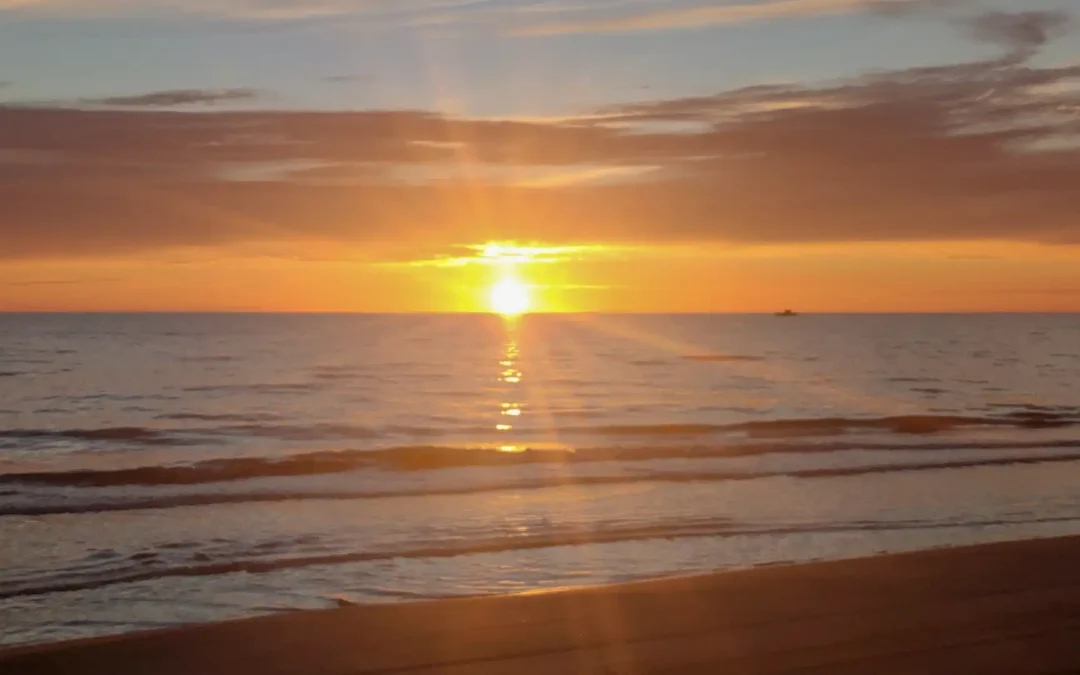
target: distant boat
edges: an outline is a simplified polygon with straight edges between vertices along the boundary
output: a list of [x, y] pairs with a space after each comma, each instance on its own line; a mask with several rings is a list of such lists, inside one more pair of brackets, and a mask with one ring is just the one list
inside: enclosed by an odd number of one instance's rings
[[794, 317], [799, 315], [797, 313], [790, 309], [783, 310], [785, 311], [775, 313], [775, 316], [782, 317]]

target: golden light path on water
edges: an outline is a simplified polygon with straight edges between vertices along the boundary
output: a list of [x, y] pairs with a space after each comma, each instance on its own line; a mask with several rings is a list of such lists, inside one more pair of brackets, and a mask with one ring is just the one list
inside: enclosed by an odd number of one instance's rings
[[[519, 316], [529, 311], [531, 304], [529, 288], [521, 279], [518, 272], [518, 266], [532, 261], [534, 250], [510, 244], [489, 243], [481, 252], [482, 257], [491, 261], [498, 267], [498, 277], [489, 290], [488, 302], [491, 310], [503, 317], [507, 334], [505, 350], [499, 363], [499, 380], [509, 387], [500, 410], [500, 422], [495, 426], [497, 432], [506, 433], [514, 431], [514, 425], [524, 413], [519, 397], [523, 375], [519, 365], [521, 354], [516, 334]], [[509, 453], [523, 453], [529, 449], [523, 445], [506, 443], [498, 446], [499, 451]]]
[[[516, 338], [511, 334], [507, 339], [504, 357], [499, 363], [501, 369], [499, 379], [510, 386], [510, 392], [516, 392], [523, 379], [523, 374], [519, 368], [520, 348]], [[509, 432], [513, 430], [513, 423], [523, 415], [522, 404], [517, 400], [509, 400], [513, 398], [508, 394], [505, 401], [501, 404], [501, 416], [504, 421], [496, 425], [496, 430], [502, 432]], [[525, 452], [527, 447], [511, 444], [504, 444], [499, 447], [502, 452], [515, 453]], [[514, 319], [508, 319], [507, 331], [513, 331], [515, 327], [512, 323]]]
[[[524, 245], [513, 242], [491, 242], [471, 247], [477, 252], [474, 260], [491, 267], [493, 273], [486, 289], [488, 310], [503, 317], [507, 335], [506, 350], [500, 363], [499, 380], [510, 388], [501, 404], [499, 422], [495, 428], [502, 434], [511, 434], [521, 423], [525, 410], [522, 403], [523, 393], [520, 345], [517, 338], [522, 317], [534, 309], [533, 286], [527, 274], [535, 264], [551, 264], [561, 261], [564, 255], [575, 253], [574, 247]], [[675, 336], [641, 331], [641, 327], [622, 317], [610, 316], [582, 315], [567, 319], [586, 324], [592, 329], [609, 337], [658, 348], [682, 358], [708, 352], [707, 348], [682, 340]], [[852, 392], [824, 383], [815, 383], [810, 378], [792, 377], [791, 366], [776, 366], [765, 361], [742, 364], [739, 369], [746, 375], [790, 380], [801, 390], [813, 390], [832, 400], [841, 401], [857, 398], [864, 406], [869, 396], [882, 415], [896, 410], [896, 402], [887, 397], [875, 397], [865, 392]], [[519, 453], [543, 450], [574, 451], [559, 442], [534, 442], [526, 444], [506, 442], [496, 447], [503, 452]], [[548, 432], [558, 435], [553, 425]], [[544, 394], [532, 389], [533, 394]]]

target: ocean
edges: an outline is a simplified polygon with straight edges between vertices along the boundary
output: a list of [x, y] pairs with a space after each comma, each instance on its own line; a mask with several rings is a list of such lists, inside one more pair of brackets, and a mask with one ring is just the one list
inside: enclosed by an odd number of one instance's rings
[[790, 318], [750, 315], [528, 315], [514, 320], [485, 315], [0, 314], [0, 645], [35, 643], [295, 610], [549, 589], [984, 542], [1080, 533], [1080, 315], [809, 315]]

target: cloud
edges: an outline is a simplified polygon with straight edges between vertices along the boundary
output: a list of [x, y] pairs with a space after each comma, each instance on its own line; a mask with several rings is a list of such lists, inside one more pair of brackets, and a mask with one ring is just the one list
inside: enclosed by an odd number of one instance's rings
[[631, 250], [607, 245], [542, 246], [534, 245], [527, 246], [511, 243], [487, 243], [480, 245], [467, 245], [449, 246], [441, 250], [434, 250], [418, 258], [415, 251], [409, 251], [406, 259], [384, 261], [387, 266], [449, 268], [471, 266], [497, 267], [510, 263], [517, 265], [545, 265], [573, 261], [617, 258]]
[[435, 112], [402, 110], [349, 112], [224, 112], [182, 113], [174, 111], [88, 110], [24, 106], [1, 108], [0, 147], [24, 153], [60, 155], [68, 161], [109, 160], [174, 165], [179, 159], [189, 166], [197, 163], [319, 161], [323, 163], [393, 163], [417, 166], [442, 163], [540, 164], [557, 165], [575, 164], [597, 154], [606, 157], [617, 152], [622, 135], [616, 130], [583, 123], [555, 123], [451, 118]]
[[[470, 12], [477, 0], [0, 0], [0, 12], [5, 11], [34, 16], [193, 16], [243, 20], [274, 21], [290, 21], [349, 16], [410, 18], [416, 15], [444, 15], [460, 11]], [[488, 0], [485, 4], [512, 8], [520, 0]]]
[[986, 11], [962, 20], [971, 37], [1004, 47], [1015, 59], [1024, 60], [1029, 58], [1052, 39], [1067, 32], [1071, 17], [1063, 11], [1032, 11], [1016, 12]]
[[[431, 111], [398, 110], [341, 112], [124, 110], [0, 107], [0, 203], [0, 256], [15, 259], [129, 255], [197, 247], [202, 250], [258, 245], [355, 251], [423, 242], [434, 251], [482, 241], [535, 241], [551, 246], [728, 243], [750, 244], [991, 240], [1080, 245], [1080, 79], [1080, 66], [1039, 66], [995, 58], [984, 61], [899, 70], [815, 86], [788, 84], [748, 87], [692, 98], [639, 102], [563, 119], [497, 120], [454, 117]], [[539, 176], [565, 176], [567, 180], [522, 180]]]
[[197, 105], [211, 105], [252, 101], [256, 100], [263, 96], [263, 92], [254, 89], [242, 88], [216, 90], [190, 89], [165, 90], [135, 95], [107, 97], [81, 100], [81, 104], [115, 107], [171, 107]]
[[348, 83], [365, 82], [371, 80], [370, 76], [352, 74], [352, 75], [345, 74], [347, 75], [339, 75], [325, 76], [320, 79], [324, 82], [331, 83]]
[[727, 25], [762, 20], [849, 12], [869, 9], [882, 13], [901, 12], [938, 4], [940, 0], [744, 0], [737, 3], [711, 4], [703, 6], [678, 7], [660, 6], [653, 9], [582, 20], [538, 24], [514, 31], [521, 35], [542, 35], [584, 33], [614, 33]]
[[178, 14], [265, 18], [301, 18], [362, 9], [372, 4], [362, 0], [29, 0], [0, 0], [0, 9], [30, 14], [53, 15], [63, 14], [74, 15], [120, 15], [173, 13]]
[[[976, 0], [578, 0], [571, 2], [553, 0], [0, 0], [0, 13], [50, 18], [60, 16], [145, 17], [203, 17], [235, 21], [279, 22], [358, 19], [370, 28], [452, 26], [478, 27], [511, 34], [536, 36], [572, 33], [615, 33], [714, 26], [763, 20], [835, 14], [863, 11], [886, 17], [956, 14], [973, 5]], [[1026, 39], [1039, 30], [1039, 22], [1049, 19], [1054, 12], [1027, 12], [1024, 20], [1003, 12], [988, 12], [983, 21], [969, 25], [969, 35], [998, 42], [1008, 39]], [[321, 78], [325, 82], [350, 82], [367, 78], [346, 74]]]
[[320, 19], [361, 18], [373, 25], [422, 26], [464, 24], [518, 28], [524, 35], [572, 32], [616, 32], [735, 23], [780, 17], [824, 14], [869, 8], [884, 13], [904, 12], [908, 8], [951, 3], [963, 0], [726, 0], [719, 2], [704, 0], [577, 0], [573, 2], [557, 0], [28, 0], [0, 0], [0, 10], [35, 16], [197, 16], [236, 20], [289, 21]]
[[1020, 62], [1027, 60], [1052, 40], [1067, 33], [1072, 22], [1070, 14], [1061, 10], [1004, 11], [983, 9], [970, 0], [915, 0], [899, 3], [878, 0], [867, 6], [870, 10], [882, 16], [897, 18], [916, 16], [947, 19], [957, 25], [965, 35], [974, 39], [999, 46], [1006, 51], [1007, 59]]
[[892, 0], [868, 0], [865, 4], [865, 8], [872, 13], [886, 17], [903, 17], [928, 15], [932, 16], [945, 14], [954, 9], [962, 9], [971, 4], [970, 0], [908, 0], [904, 2], [896, 2]]

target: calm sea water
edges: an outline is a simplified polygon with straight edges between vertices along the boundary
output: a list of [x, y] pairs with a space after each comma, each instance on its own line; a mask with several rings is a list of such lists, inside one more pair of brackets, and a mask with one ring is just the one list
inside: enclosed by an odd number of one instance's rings
[[739, 567], [1080, 532], [1080, 316], [530, 316], [511, 322], [488, 316], [78, 315], [0, 315], [0, 644], [36, 642], [298, 609], [594, 584]]

